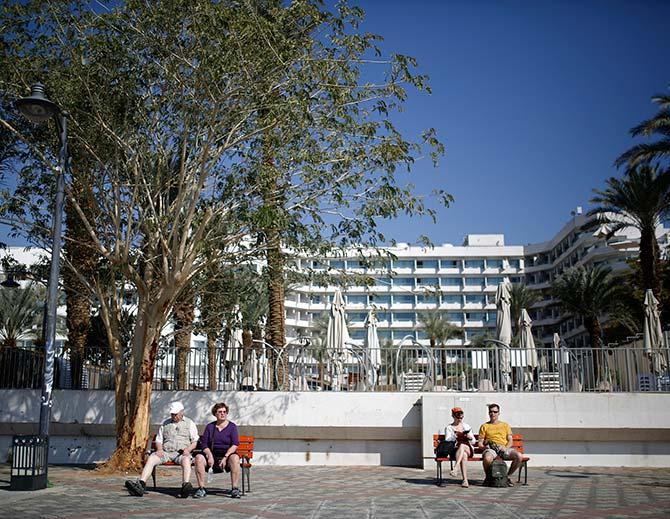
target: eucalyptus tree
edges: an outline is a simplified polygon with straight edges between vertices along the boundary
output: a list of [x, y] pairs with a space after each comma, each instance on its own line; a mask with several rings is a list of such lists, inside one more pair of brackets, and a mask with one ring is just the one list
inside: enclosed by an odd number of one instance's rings
[[[269, 312], [266, 335], [269, 342], [279, 350], [285, 341], [284, 310], [287, 253], [322, 256], [345, 247], [375, 245], [385, 239], [378, 227], [378, 221], [404, 214], [434, 216], [434, 212], [402, 177], [401, 169], [409, 171], [415, 160], [424, 155], [435, 161], [443, 149], [432, 130], [426, 131], [417, 142], [406, 139], [393, 124], [393, 117], [408, 96], [408, 88], [429, 91], [426, 77], [415, 72], [416, 63], [412, 58], [396, 54], [383, 59], [378, 44], [381, 37], [359, 31], [364, 12], [340, 2], [335, 13], [319, 7], [317, 1], [310, 6], [309, 15], [296, 22], [297, 5], [307, 6], [309, 2], [296, 2], [285, 10], [279, 1], [268, 1], [259, 8], [256, 29], [263, 40], [271, 41], [279, 67], [274, 71], [283, 85], [274, 91], [261, 116], [267, 128], [246, 151], [245, 160], [240, 162], [239, 173], [243, 177], [260, 175], [264, 203], [249, 213], [251, 223], [265, 249], [268, 273]], [[275, 78], [264, 71], [249, 69], [262, 85]], [[442, 203], [450, 203], [451, 197], [440, 189], [432, 194]]]
[[606, 224], [610, 235], [625, 227], [633, 227], [640, 231], [639, 256], [643, 289], [652, 289], [657, 299], [661, 299], [660, 252], [656, 234], [656, 227], [668, 216], [670, 208], [670, 170], [662, 170], [659, 166], [641, 165], [628, 170], [621, 179], [610, 177], [606, 182], [607, 186], [606, 190], [594, 190], [596, 195], [590, 201], [598, 205], [588, 213], [592, 215], [598, 215], [598, 222]]
[[651, 100], [659, 106], [659, 112], [653, 117], [644, 121], [630, 130], [630, 134], [634, 137], [644, 137], [657, 136], [661, 139], [651, 143], [641, 143], [634, 146], [619, 156], [615, 162], [617, 167], [625, 166], [633, 167], [643, 164], [658, 161], [662, 162], [670, 157], [670, 95], [661, 94], [652, 97]]
[[[117, 448], [109, 464], [116, 468], [139, 463], [147, 441], [153, 373], [161, 331], [181, 293], [210, 262], [237, 261], [254, 253], [254, 247], [241, 247], [242, 238], [249, 235], [248, 222], [240, 221], [241, 214], [254, 211], [260, 200], [258, 176], [239, 177], [232, 166], [248, 151], [244, 147], [275, 122], [258, 118], [275, 90], [291, 88], [295, 78], [275, 74], [276, 83], [257, 84], [249, 75], [250, 70], [271, 72], [278, 67], [271, 41], [261, 38], [256, 30], [257, 14], [252, 3], [202, 1], [149, 3], [136, 1], [97, 3], [93, 12], [86, 2], [27, 2], [2, 11], [3, 47], [13, 49], [1, 59], [12, 68], [2, 85], [8, 96], [22, 97], [31, 83], [42, 78], [53, 99], [68, 109], [59, 92], [81, 99], [70, 114], [72, 139], [87, 153], [92, 211], [88, 214], [69, 183], [66, 197], [80, 218], [97, 257], [96, 270], [90, 278], [78, 271], [76, 260], [65, 258], [94, 301], [107, 333], [115, 368]], [[19, 195], [27, 210], [17, 225], [49, 221], [48, 190], [33, 189], [41, 184], [36, 172], [55, 169], [50, 143], [23, 134], [13, 118], [4, 114], [0, 124], [26, 143], [27, 157], [15, 193], [7, 193], [7, 206]], [[121, 340], [122, 296], [125, 289], [136, 291], [138, 300], [130, 351], [126, 356]], [[289, 7], [297, 24], [314, 10], [309, 2], [299, 2]], [[205, 261], [203, 251], [218, 251]], [[59, 63], [53, 76], [48, 64]], [[18, 36], [32, 34], [31, 41]]]

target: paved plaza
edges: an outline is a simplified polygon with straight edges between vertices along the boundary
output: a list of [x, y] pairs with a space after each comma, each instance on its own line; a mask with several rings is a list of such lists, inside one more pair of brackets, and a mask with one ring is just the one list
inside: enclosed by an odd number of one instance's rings
[[542, 518], [546, 517], [591, 518], [670, 517], [670, 469], [574, 468], [529, 468], [529, 486], [500, 489], [481, 488], [482, 472], [472, 464], [471, 488], [462, 490], [458, 481], [450, 480], [443, 488], [434, 485], [434, 472], [411, 468], [383, 467], [253, 467], [252, 472], [252, 491], [239, 499], [229, 498], [229, 477], [217, 476], [206, 499], [179, 499], [175, 497], [179, 481], [179, 470], [160, 469], [157, 489], [142, 498], [129, 496], [123, 487], [124, 475], [102, 475], [89, 468], [66, 466], [50, 467], [51, 488], [34, 492], [9, 492], [9, 466], [0, 465], [0, 518], [148, 518], [171, 517], [190, 518], [354, 518]]

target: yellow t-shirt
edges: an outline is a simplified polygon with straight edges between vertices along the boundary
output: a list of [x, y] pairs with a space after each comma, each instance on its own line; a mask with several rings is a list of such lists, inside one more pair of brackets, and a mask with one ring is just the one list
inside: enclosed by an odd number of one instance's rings
[[480, 440], [492, 442], [503, 447], [507, 445], [508, 441], [508, 435], [512, 435], [511, 427], [506, 422], [498, 422], [497, 424], [483, 423], [479, 430], [479, 438]]

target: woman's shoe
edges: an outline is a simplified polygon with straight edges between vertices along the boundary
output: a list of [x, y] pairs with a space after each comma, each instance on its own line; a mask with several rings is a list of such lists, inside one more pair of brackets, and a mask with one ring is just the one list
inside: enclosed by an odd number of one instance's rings
[[450, 471], [450, 475], [455, 478], [458, 476], [458, 473], [456, 469], [453, 469]]
[[462, 484], [460, 485], [464, 488], [469, 488], [469, 482], [467, 480], [463, 480]]

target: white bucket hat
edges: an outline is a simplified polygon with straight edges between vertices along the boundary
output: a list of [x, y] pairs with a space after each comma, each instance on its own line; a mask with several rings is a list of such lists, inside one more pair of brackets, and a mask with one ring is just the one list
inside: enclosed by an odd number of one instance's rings
[[174, 401], [169, 407], [169, 414], [176, 414], [184, 410], [184, 405], [179, 401]]

